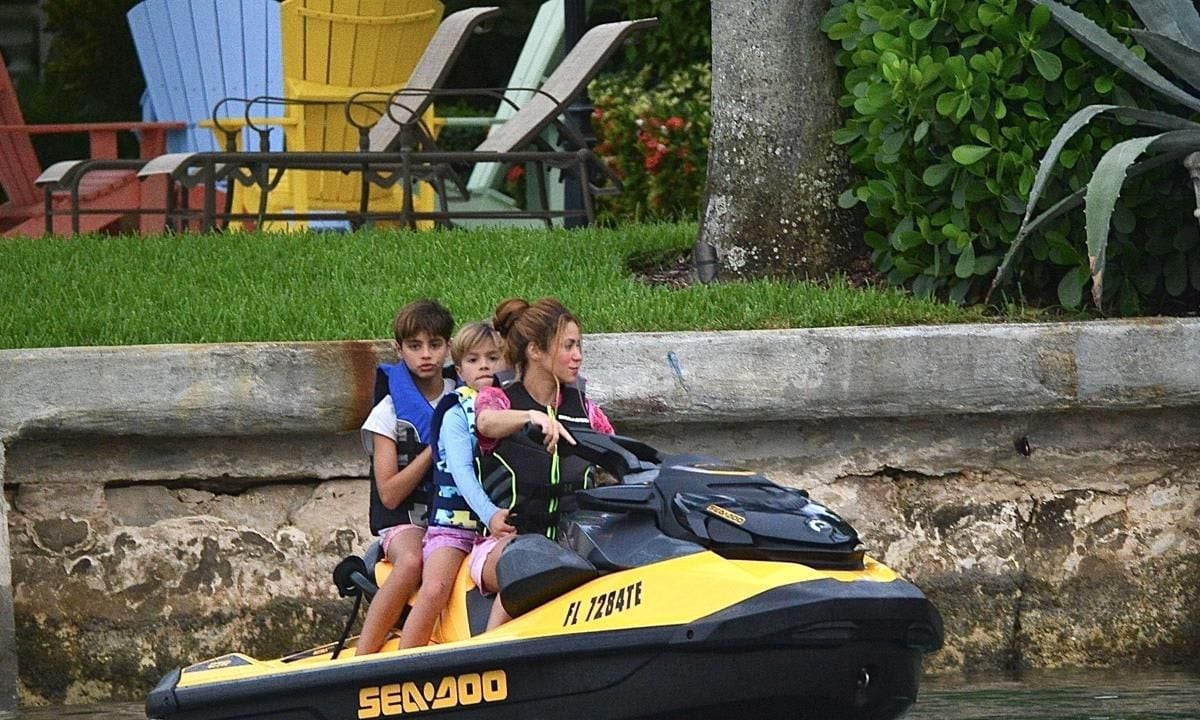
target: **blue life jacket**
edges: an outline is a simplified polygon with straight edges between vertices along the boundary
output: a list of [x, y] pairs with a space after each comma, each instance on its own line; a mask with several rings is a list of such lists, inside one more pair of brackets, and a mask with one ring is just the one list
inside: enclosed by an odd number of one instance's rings
[[[434, 526], [456, 528], [479, 532], [483, 530], [483, 524], [459, 491], [445, 460], [438, 457], [433, 472], [432, 492], [429, 525]], [[446, 413], [456, 406], [461, 407], [466, 414], [470, 433], [475, 433], [475, 419], [474, 402], [477, 392], [468, 386], [462, 386], [443, 397], [434, 413], [430, 437], [437, 442]]]
[[[400, 469], [404, 467], [429, 444], [434, 411], [429, 402], [415, 385], [411, 373], [404, 363], [380, 365], [377, 370], [375, 393], [379, 401], [384, 394], [390, 395], [396, 414], [397, 451]], [[377, 535], [382, 529], [403, 524], [422, 524], [427, 520], [433, 473], [428, 473], [404, 501], [394, 509], [386, 507], [380, 498], [374, 475], [374, 462], [370, 472], [370, 531]]]

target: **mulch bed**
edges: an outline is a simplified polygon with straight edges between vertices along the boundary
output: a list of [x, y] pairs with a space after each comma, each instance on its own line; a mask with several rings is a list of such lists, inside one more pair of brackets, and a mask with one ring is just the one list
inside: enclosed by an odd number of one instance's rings
[[[652, 265], [633, 268], [633, 276], [640, 281], [652, 286], [662, 286], [674, 289], [686, 288], [696, 282], [691, 265], [691, 252], [666, 258]], [[886, 276], [875, 269], [867, 255], [863, 255], [851, 260], [842, 270], [850, 286], [858, 288], [887, 288]]]

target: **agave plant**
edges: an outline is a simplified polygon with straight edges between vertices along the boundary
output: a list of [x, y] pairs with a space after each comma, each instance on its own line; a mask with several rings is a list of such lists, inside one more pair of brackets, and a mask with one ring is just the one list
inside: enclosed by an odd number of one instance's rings
[[[1200, 124], [1171, 113], [1111, 105], [1091, 105], [1077, 112], [1061, 127], [1045, 153], [1032, 186], [1023, 221], [993, 280], [988, 296], [1003, 282], [1015, 255], [1028, 235], [1045, 223], [1084, 203], [1086, 238], [1094, 303], [1100, 309], [1110, 221], [1125, 180], [1169, 163], [1183, 160], [1191, 175], [1198, 207], [1200, 207]], [[1146, 29], [1129, 28], [1133, 38], [1191, 88], [1200, 90], [1200, 16], [1191, 0], [1129, 0]], [[1052, 170], [1067, 142], [1093, 119], [1106, 116], [1149, 129], [1152, 133], [1117, 143], [1101, 157], [1087, 185], [1034, 217], [1034, 212]], [[1163, 76], [1122, 43], [1086, 17], [1056, 0], [1029, 0], [1050, 10], [1054, 19], [1083, 44], [1133, 78], [1193, 112], [1200, 112], [1200, 98]]]

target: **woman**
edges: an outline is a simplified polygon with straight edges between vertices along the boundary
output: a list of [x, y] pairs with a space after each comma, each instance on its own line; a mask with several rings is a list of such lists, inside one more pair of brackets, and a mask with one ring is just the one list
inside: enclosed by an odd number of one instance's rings
[[[508, 521], [521, 533], [538, 533], [555, 537], [559, 513], [570, 506], [573, 491], [587, 485], [590, 468], [577, 458], [557, 458], [558, 442], [574, 443], [570, 428], [586, 428], [612, 435], [613, 427], [601, 409], [586, 397], [577, 384], [583, 358], [581, 329], [577, 318], [555, 298], [543, 298], [532, 303], [514, 297], [497, 306], [492, 324], [504, 339], [504, 353], [516, 379], [502, 388], [484, 388], [475, 400], [476, 426], [482, 458], [481, 476], [497, 504], [509, 508]], [[497, 592], [496, 564], [511, 535], [503, 539], [490, 537], [475, 546], [470, 559], [472, 576], [482, 593]], [[518, 434], [528, 423], [537, 427], [543, 435], [542, 446], [536, 446]], [[497, 598], [488, 625], [489, 630], [510, 619]], [[521, 481], [512, 483], [514, 473]]]

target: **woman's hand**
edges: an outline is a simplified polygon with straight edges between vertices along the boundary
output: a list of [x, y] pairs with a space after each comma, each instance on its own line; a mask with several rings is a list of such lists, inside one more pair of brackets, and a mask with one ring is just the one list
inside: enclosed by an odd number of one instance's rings
[[563, 439], [573, 446], [576, 442], [565, 426], [556, 419], [541, 411], [535, 410], [528, 410], [528, 422], [538, 427], [543, 434], [543, 444], [547, 451], [553, 453], [556, 448], [559, 439]]
[[516, 528], [507, 522], [510, 512], [508, 509], [498, 509], [492, 516], [488, 523], [488, 527], [491, 535], [499, 539], [516, 533]]

